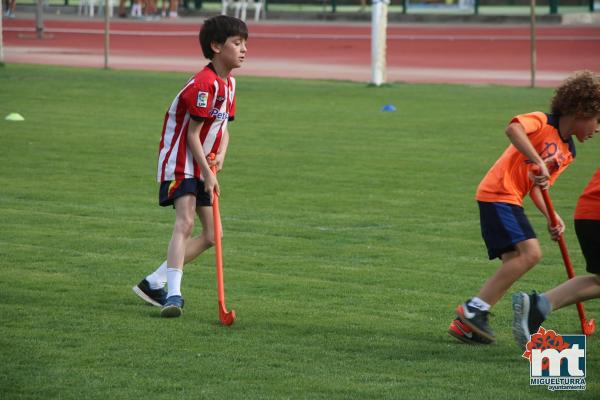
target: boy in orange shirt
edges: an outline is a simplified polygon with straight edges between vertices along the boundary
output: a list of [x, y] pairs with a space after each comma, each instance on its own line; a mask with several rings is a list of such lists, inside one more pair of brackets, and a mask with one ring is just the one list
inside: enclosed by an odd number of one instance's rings
[[[600, 115], [600, 77], [589, 71], [582, 71], [567, 79], [555, 92], [551, 105], [552, 114], [537, 112], [518, 115], [511, 120], [505, 132], [512, 143], [487, 173], [477, 189], [476, 197], [480, 211], [481, 232], [488, 251], [489, 259], [500, 258], [502, 265], [485, 283], [476, 296], [457, 306], [455, 319], [450, 325], [448, 333], [460, 340], [468, 343], [491, 344], [496, 339], [488, 323], [489, 311], [518, 279], [539, 262], [542, 252], [534, 231], [525, 214], [522, 206], [524, 197], [528, 194], [538, 209], [547, 217], [547, 212], [540, 190], [553, 184], [557, 178], [573, 160], [575, 155], [574, 135], [580, 143], [590, 138], [597, 132]], [[557, 214], [558, 226], [548, 228], [552, 238], [557, 239], [564, 229], [564, 223]]]
[[519, 346], [525, 346], [531, 334], [536, 333], [538, 329], [551, 312], [569, 305], [595, 298], [600, 298], [600, 169], [599, 167], [579, 198], [576, 207], [574, 217], [575, 231], [587, 265], [586, 270], [593, 275], [579, 276], [569, 280], [545, 293], [539, 295], [534, 292], [529, 295], [523, 292], [513, 294], [513, 335]]

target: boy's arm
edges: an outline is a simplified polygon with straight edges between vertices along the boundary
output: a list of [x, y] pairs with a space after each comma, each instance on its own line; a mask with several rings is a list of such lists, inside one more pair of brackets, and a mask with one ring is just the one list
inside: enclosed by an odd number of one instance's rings
[[229, 142], [229, 133], [227, 128], [225, 128], [222, 134], [221, 141], [215, 159], [213, 163], [217, 165], [217, 171], [220, 171], [223, 167], [224, 161], [228, 146]]
[[538, 186], [534, 186], [530, 192], [529, 194], [532, 201], [535, 205], [546, 218], [548, 220], [549, 220], [549, 216], [547, 208], [545, 205], [541, 192], [541, 190]]
[[554, 227], [551, 224], [548, 211], [543, 198], [541, 191], [542, 189], [538, 186], [534, 186], [530, 192], [530, 197], [535, 205], [546, 218], [548, 230], [553, 240], [558, 240], [559, 236], [564, 232], [565, 228], [564, 222], [560, 216], [555, 211], [555, 214], [558, 225]]
[[200, 131], [204, 121], [197, 121], [191, 118], [190, 120], [187, 132], [187, 144], [189, 147], [195, 160], [200, 166], [203, 178], [204, 178], [204, 191], [209, 194], [211, 203], [212, 205], [213, 197], [213, 192], [215, 191], [219, 194], [220, 190], [216, 176], [211, 170], [203, 150], [200, 138]]
[[535, 184], [543, 188], [547, 188], [549, 185], [549, 181], [550, 175], [547, 166], [541, 157], [537, 152], [531, 143], [523, 126], [517, 122], [513, 122], [506, 128], [506, 134], [513, 145], [532, 162], [539, 167], [539, 171], [534, 177]]

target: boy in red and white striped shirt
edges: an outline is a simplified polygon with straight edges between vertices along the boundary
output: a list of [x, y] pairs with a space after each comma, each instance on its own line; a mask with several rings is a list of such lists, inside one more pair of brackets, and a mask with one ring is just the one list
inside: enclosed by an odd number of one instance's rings
[[[199, 35], [200, 43], [204, 56], [212, 61], [189, 80], [172, 102], [165, 116], [159, 150], [157, 179], [160, 184], [159, 203], [162, 207], [172, 205], [176, 210], [176, 220], [167, 254], [167, 260], [155, 271], [132, 288], [137, 295], [150, 304], [161, 307], [161, 317], [178, 317], [182, 314], [183, 302], [180, 289], [183, 270], [183, 266], [214, 245], [214, 229], [211, 205], [214, 191], [220, 191], [216, 175], [211, 172], [210, 167], [215, 164], [218, 170], [222, 169], [229, 141], [227, 123], [235, 118], [235, 80], [230, 73], [235, 68], [239, 68], [245, 59], [248, 31], [244, 22], [236, 18], [225, 16], [216, 16], [205, 21]], [[196, 214], [202, 223], [202, 231], [199, 236], [191, 237]], [[211, 153], [217, 154], [214, 161], [208, 161], [207, 156]]]

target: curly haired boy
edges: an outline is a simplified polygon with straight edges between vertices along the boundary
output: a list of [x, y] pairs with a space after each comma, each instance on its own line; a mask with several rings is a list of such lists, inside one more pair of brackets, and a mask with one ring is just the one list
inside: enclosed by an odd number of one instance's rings
[[[574, 159], [576, 154], [573, 136], [580, 142], [590, 139], [599, 131], [600, 111], [600, 77], [589, 71], [581, 71], [568, 78], [555, 92], [551, 105], [552, 113], [535, 112], [514, 116], [505, 131], [511, 143], [483, 178], [476, 192], [480, 213], [481, 230], [490, 260], [499, 258], [502, 264], [484, 284], [477, 295], [456, 306], [456, 316], [449, 328], [448, 333], [465, 343], [488, 344], [495, 342], [495, 336], [488, 323], [489, 310], [499, 301], [516, 281], [540, 261], [542, 253], [538, 239], [524, 212], [523, 205], [524, 197], [528, 194], [540, 212], [547, 216], [548, 212], [543, 201], [541, 190], [550, 186]], [[549, 233], [555, 241], [564, 230], [564, 222], [557, 214], [558, 226], [548, 226]]]

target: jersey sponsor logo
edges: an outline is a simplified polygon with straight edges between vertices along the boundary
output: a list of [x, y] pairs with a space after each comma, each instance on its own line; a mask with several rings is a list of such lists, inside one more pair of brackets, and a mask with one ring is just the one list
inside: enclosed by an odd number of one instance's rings
[[212, 117], [213, 117], [218, 120], [228, 120], [229, 118], [229, 113], [225, 112], [222, 112], [218, 109], [214, 108], [209, 111], [209, 116]]
[[208, 92], [199, 92], [198, 94], [196, 107], [205, 108], [207, 107], [208, 99]]

